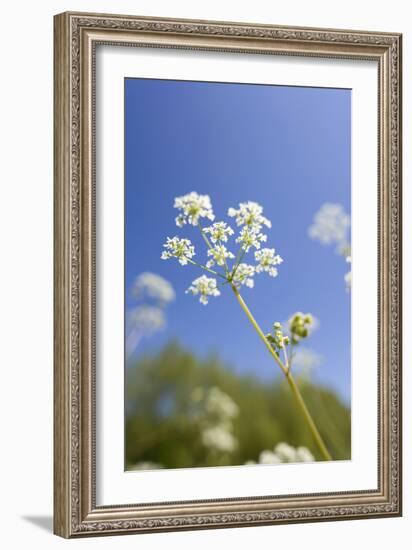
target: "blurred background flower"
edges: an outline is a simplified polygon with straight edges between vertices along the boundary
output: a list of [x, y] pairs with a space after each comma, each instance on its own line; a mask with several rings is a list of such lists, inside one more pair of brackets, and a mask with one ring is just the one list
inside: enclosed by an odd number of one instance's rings
[[233, 434], [233, 420], [238, 415], [239, 411], [238, 407], [231, 397], [216, 386], [204, 389], [200, 387], [196, 388], [192, 393], [192, 397], [201, 406], [200, 419], [200, 429], [202, 444], [209, 450], [221, 453], [232, 453], [237, 447], [238, 443], [236, 438]]
[[[350, 217], [345, 211], [342, 205], [333, 203], [324, 203], [317, 212], [314, 217], [313, 224], [308, 227], [308, 235], [313, 239], [318, 241], [324, 245], [334, 244], [336, 247], [336, 252], [345, 258], [347, 262], [351, 263], [350, 226]], [[352, 281], [351, 270], [344, 275], [346, 290], [350, 290]]]
[[[295, 448], [287, 443], [285, 442], [280, 442], [275, 446], [273, 450], [263, 450], [259, 455], [258, 464], [273, 464], [288, 463], [311, 462], [317, 460], [307, 448], [302, 446]], [[257, 464], [253, 461], [248, 461], [247, 464]]]
[[162, 305], [166, 305], [175, 299], [175, 292], [171, 283], [161, 276], [155, 273], [148, 272], [144, 272], [137, 276], [132, 287], [132, 292], [133, 297], [139, 300], [150, 299], [155, 301]]
[[322, 364], [323, 360], [322, 356], [313, 350], [307, 347], [303, 347], [297, 349], [293, 358], [293, 368], [298, 370], [300, 375], [310, 378], [313, 371], [317, 368]]
[[128, 307], [125, 320], [126, 328], [125, 349], [127, 358], [131, 357], [135, 351], [140, 341], [143, 337], [147, 337], [165, 328], [167, 323], [166, 314], [166, 309], [169, 303], [175, 299], [175, 293], [173, 287], [169, 281], [155, 273], [147, 272], [143, 272], [136, 277], [131, 289], [131, 295], [138, 305]]
[[130, 470], [154, 470], [163, 469], [163, 466], [160, 464], [148, 461], [143, 461], [137, 463], [133, 465], [128, 468]]
[[[232, 369], [215, 354], [204, 358], [175, 342], [168, 344], [158, 352], [141, 355], [133, 359], [126, 373], [126, 469], [143, 469], [145, 464], [154, 464], [164, 468], [177, 468], [234, 465], [253, 463], [299, 462], [322, 459], [312, 438], [296, 411], [287, 383], [283, 379], [263, 380], [249, 373], [241, 374]], [[343, 402], [337, 393], [312, 379], [311, 373], [319, 364], [322, 359], [314, 352], [302, 347], [301, 355], [297, 359], [297, 382], [335, 460], [348, 459], [351, 455], [350, 407]]]
[[310, 237], [326, 245], [333, 244], [337, 245], [339, 251], [348, 241], [348, 233], [350, 225], [350, 218], [348, 214], [346, 214], [343, 208], [340, 204], [324, 203], [315, 215], [313, 224], [309, 227], [308, 232]]

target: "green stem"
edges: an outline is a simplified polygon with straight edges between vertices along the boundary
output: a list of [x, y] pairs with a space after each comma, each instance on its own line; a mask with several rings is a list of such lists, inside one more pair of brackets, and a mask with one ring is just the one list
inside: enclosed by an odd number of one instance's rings
[[309, 428], [324, 459], [328, 461], [332, 459], [330, 454], [326, 447], [313, 419], [305, 403], [301, 393], [290, 372], [280, 359], [271, 346], [257, 322], [250, 311], [236, 287], [232, 284], [232, 289], [241, 307], [271, 355], [281, 369], [287, 380], [293, 394], [308, 425]]
[[291, 338], [290, 345], [289, 355], [288, 368], [288, 373], [291, 369], [292, 365], [292, 361], [294, 357], [293, 348], [294, 345], [292, 340]]
[[320, 451], [325, 459], [329, 461], [333, 459], [332, 458], [320, 434], [310, 413], [308, 409], [301, 393], [297, 385], [290, 372], [288, 372], [286, 376], [288, 383], [303, 414]]
[[269, 352], [277, 363], [285, 375], [287, 371], [282, 362], [269, 343], [260, 327], [247, 306], [235, 285], [232, 284], [232, 289], [236, 296], [243, 310], [246, 314], [250, 322], [253, 326], [265, 345]]
[[[209, 240], [200, 223], [201, 222], [198, 222], [198, 226], [200, 230], [202, 238], [203, 238], [207, 246], [210, 250], [213, 250], [213, 247]], [[224, 259], [225, 268], [226, 276], [228, 276], [229, 272], [228, 264], [227, 263], [226, 259]], [[220, 240], [219, 242], [218, 240], [218, 244], [221, 244]]]
[[235, 268], [240, 263], [240, 259], [242, 254], [244, 250], [242, 245], [241, 245], [237, 253], [234, 264]]
[[213, 247], [210, 242], [207, 236], [204, 232], [203, 228], [200, 223], [201, 222], [198, 222], [198, 226], [200, 230], [202, 237], [204, 240], [208, 248], [212, 250], [213, 248]]
[[238, 268], [246, 253], [246, 250], [245, 250], [242, 245], [238, 252], [237, 256], [235, 260], [234, 268], [232, 269], [231, 278], [232, 281]]
[[285, 365], [288, 373], [290, 370], [290, 361], [289, 363], [286, 347], [283, 343], [283, 347], [282, 348], [284, 356], [285, 361]]
[[[228, 264], [226, 258], [224, 258], [225, 269], [226, 277], [230, 276], [229, 275], [229, 269]], [[219, 242], [220, 244], [220, 241]]]
[[216, 271], [209, 268], [190, 259], [191, 258], [186, 258], [188, 262], [209, 272], [224, 279], [226, 282], [227, 280], [227, 278], [223, 275], [220, 273], [216, 272]]
[[[200, 223], [201, 222], [198, 222], [198, 226], [200, 230], [201, 235], [207, 247], [211, 250], [213, 250], [213, 247], [209, 240]], [[228, 274], [228, 268], [227, 263], [225, 258], [225, 267], [226, 277]]]

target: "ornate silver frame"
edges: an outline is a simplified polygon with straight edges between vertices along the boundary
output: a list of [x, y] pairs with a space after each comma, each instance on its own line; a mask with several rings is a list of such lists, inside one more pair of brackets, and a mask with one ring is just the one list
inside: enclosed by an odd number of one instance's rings
[[[55, 309], [54, 424], [54, 532], [65, 537], [261, 525], [315, 521], [398, 516], [401, 512], [401, 34], [285, 27], [226, 22], [182, 20], [80, 13], [63, 13], [55, 17], [54, 48], [55, 52]], [[94, 55], [96, 44], [111, 44], [205, 50], [377, 60], [379, 68], [378, 88], [379, 96], [378, 176], [379, 320], [379, 419], [378, 472], [379, 486], [377, 490], [305, 495], [262, 497], [126, 506], [96, 506], [94, 428], [94, 354], [95, 277], [94, 74]]]

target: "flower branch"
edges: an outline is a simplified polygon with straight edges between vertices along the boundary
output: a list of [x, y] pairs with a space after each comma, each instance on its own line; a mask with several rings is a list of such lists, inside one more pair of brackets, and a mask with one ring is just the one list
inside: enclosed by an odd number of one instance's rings
[[[286, 335], [279, 321], [274, 323], [272, 332], [265, 335], [240, 294], [240, 287], [254, 288], [254, 276], [265, 273], [274, 278], [278, 276], [278, 267], [284, 261], [273, 248], [260, 248], [267, 240], [267, 235], [262, 232], [263, 227], [271, 228], [271, 223], [263, 214], [263, 208], [258, 203], [250, 201], [239, 204], [239, 209], [229, 208], [228, 216], [234, 219], [239, 232], [234, 241], [240, 245], [236, 257], [226, 245], [235, 232], [225, 221], [214, 222], [215, 218], [209, 196], [192, 192], [176, 199], [173, 206], [179, 210], [175, 225], [181, 228], [187, 225], [197, 226], [207, 247], [205, 264], [199, 263], [192, 259], [195, 254], [194, 246], [189, 239], [167, 238], [161, 258], [165, 260], [176, 258], [181, 265], [193, 264], [224, 280], [220, 287], [229, 284], [240, 306], [259, 337], [287, 380], [298, 407], [324, 459], [332, 460], [312, 417], [292, 376], [291, 370], [294, 346], [298, 345], [300, 341], [308, 337], [313, 320], [310, 314], [295, 313], [289, 321]], [[211, 297], [217, 297], [221, 295], [216, 278], [201, 275], [193, 281], [185, 292], [199, 297], [200, 304], [207, 305]], [[244, 263], [244, 257], [253, 250], [253, 263]], [[205, 228], [201, 225], [201, 219], [207, 219], [215, 223]], [[216, 265], [225, 269], [225, 276], [212, 268]], [[282, 350], [283, 360], [279, 357]], [[289, 356], [287, 350], [290, 345]]]

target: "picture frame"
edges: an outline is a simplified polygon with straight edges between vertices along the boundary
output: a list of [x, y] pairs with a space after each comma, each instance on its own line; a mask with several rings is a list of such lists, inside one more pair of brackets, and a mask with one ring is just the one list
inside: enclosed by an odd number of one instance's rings
[[[401, 95], [402, 35], [394, 33], [305, 28], [225, 22], [185, 20], [68, 12], [54, 16], [54, 107], [55, 111], [54, 170], [54, 533], [67, 538], [89, 536], [156, 532], [399, 516], [402, 510], [401, 325], [402, 272], [401, 253]], [[99, 356], [99, 334], [96, 328], [100, 295], [96, 288], [99, 265], [96, 256], [104, 217], [99, 217], [99, 187], [97, 180], [96, 142], [97, 136], [96, 83], [100, 73], [96, 63], [96, 50], [102, 46], [119, 47], [135, 52], [140, 48], [173, 52], [177, 57], [184, 52], [212, 52], [217, 55], [234, 54], [251, 63], [260, 56], [283, 59], [343, 61], [349, 65], [359, 61], [370, 61], [376, 64], [377, 135], [373, 147], [377, 160], [376, 210], [372, 214], [376, 220], [377, 328], [377, 350], [370, 360], [377, 379], [376, 414], [376, 487], [271, 494], [247, 493], [234, 496], [186, 499], [172, 496], [161, 501], [149, 498], [121, 503], [99, 503], [96, 496], [99, 483], [96, 465], [101, 449], [96, 442], [96, 418], [101, 412], [96, 402], [99, 385], [96, 363]], [[191, 479], [205, 475], [205, 469], [194, 470]], [[366, 212], [371, 205], [366, 201], [357, 207]], [[155, 489], [149, 473], [147, 484]]]

